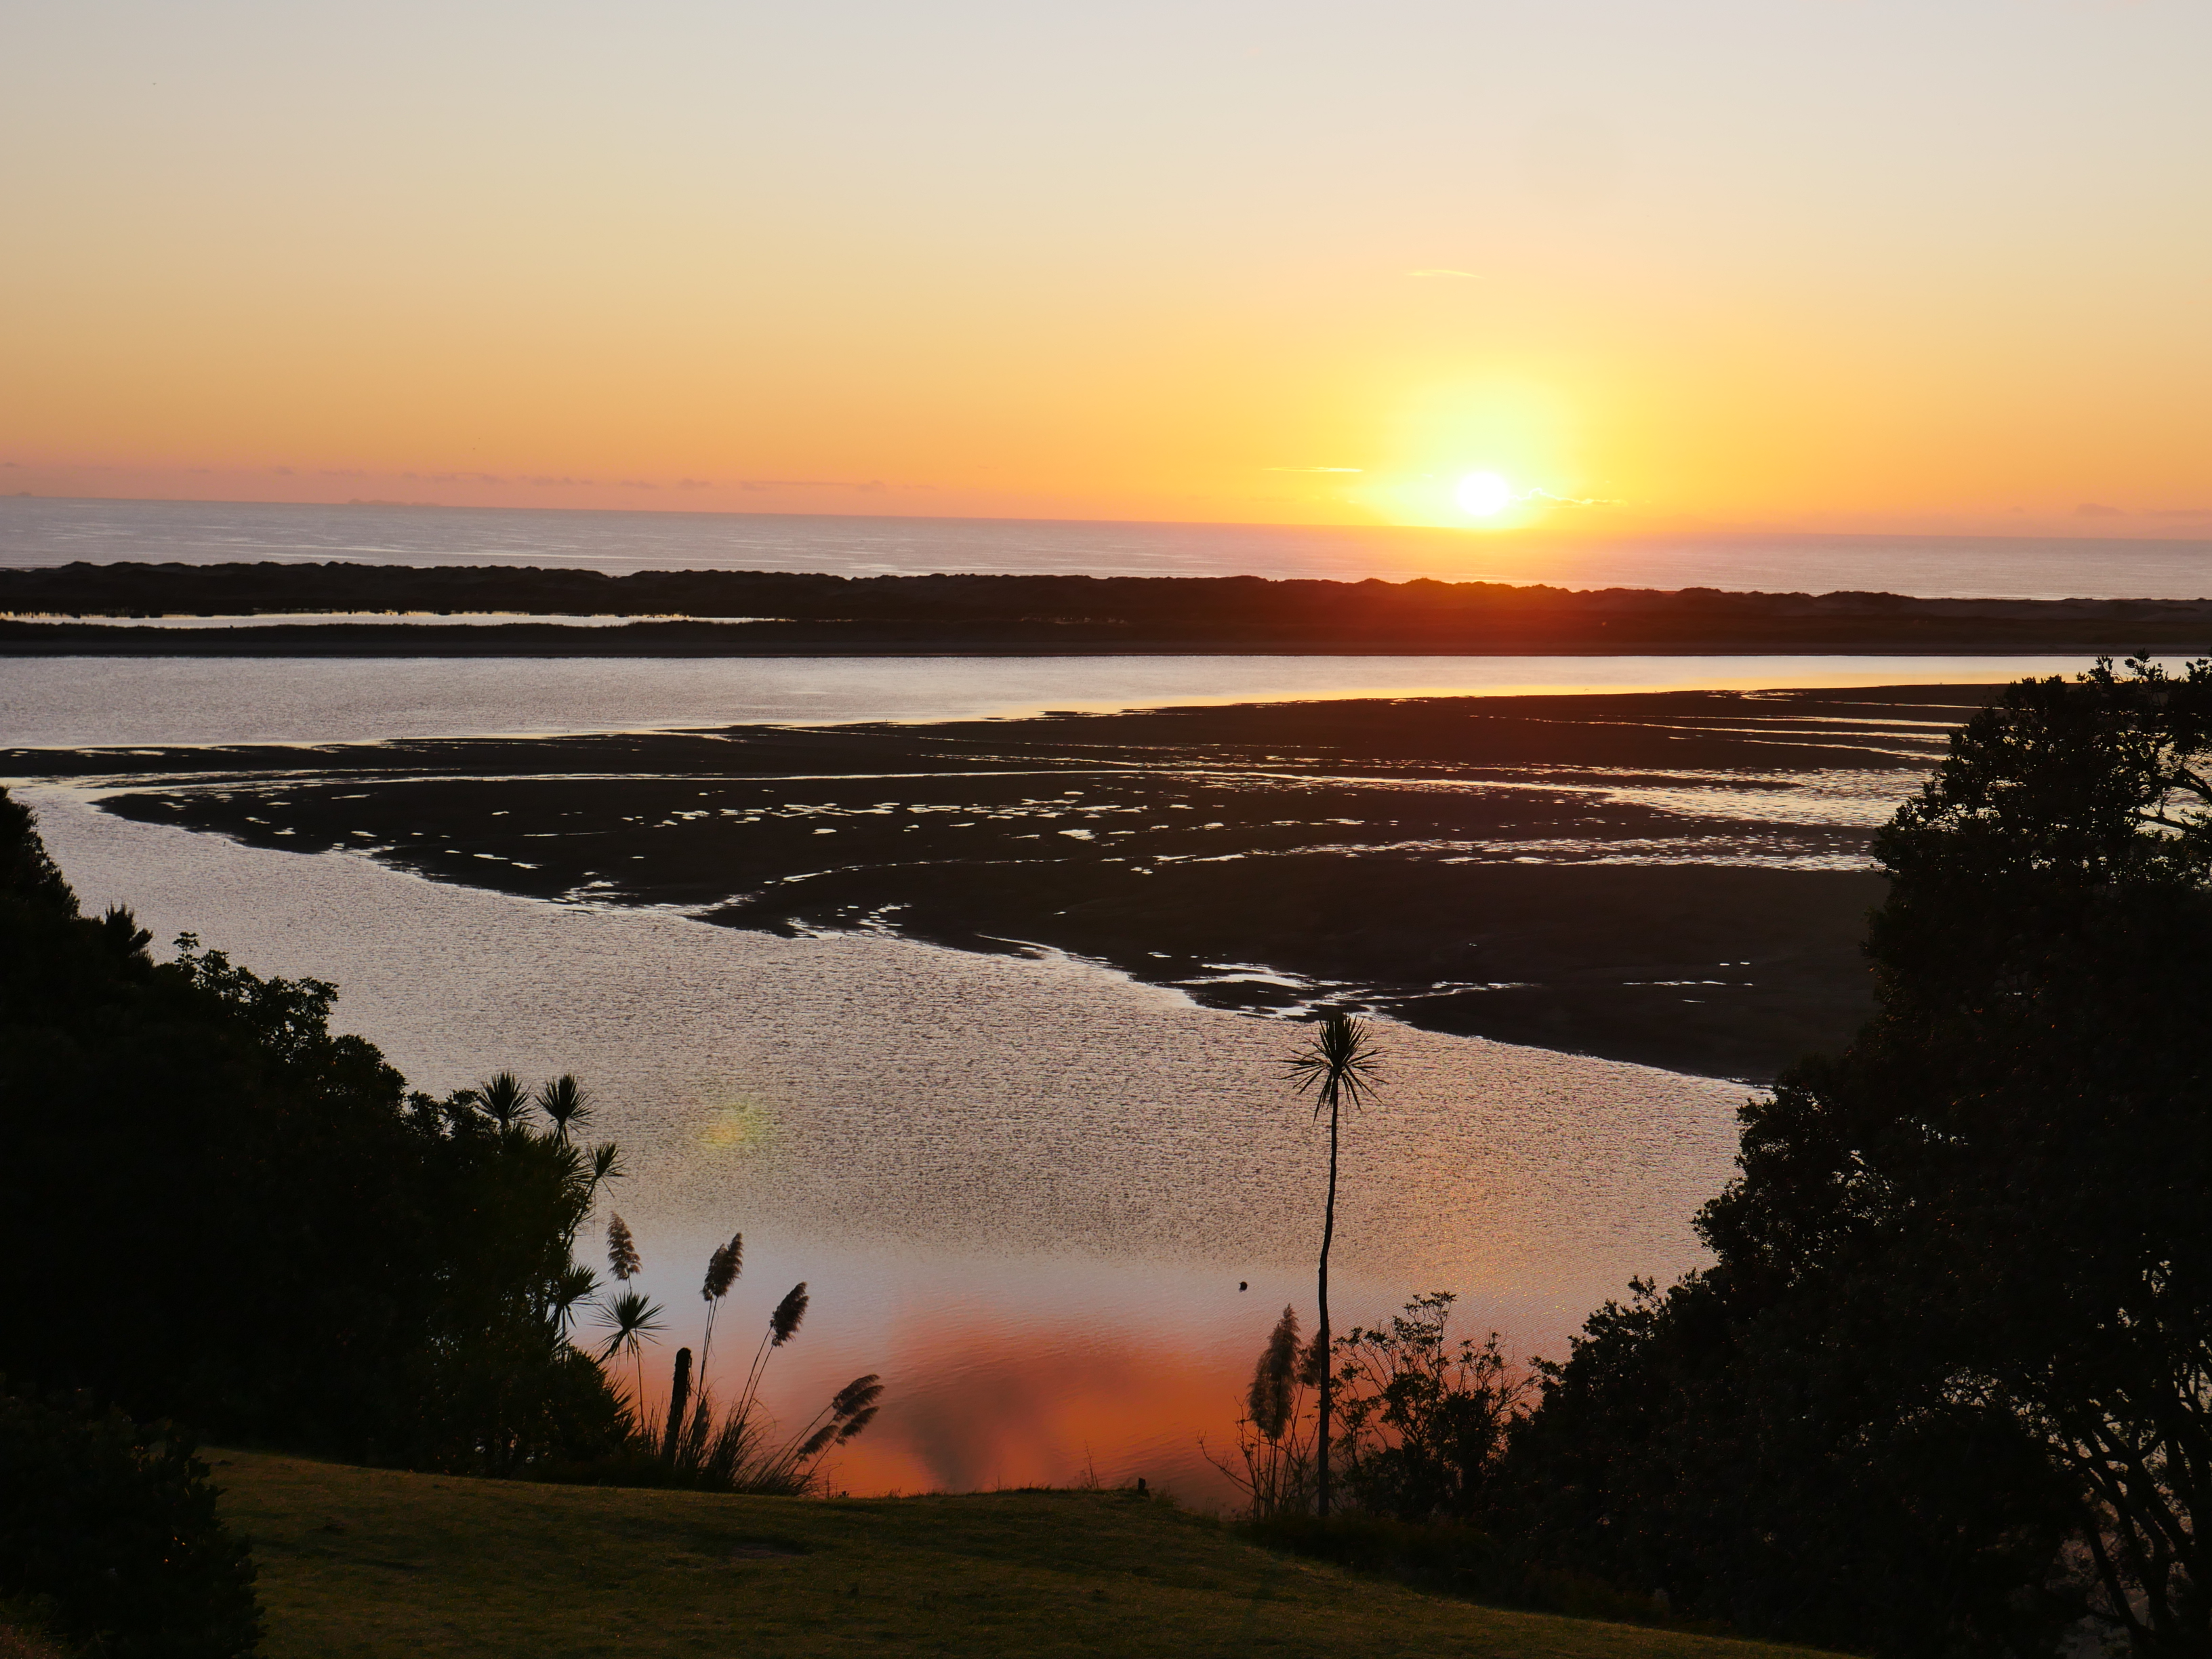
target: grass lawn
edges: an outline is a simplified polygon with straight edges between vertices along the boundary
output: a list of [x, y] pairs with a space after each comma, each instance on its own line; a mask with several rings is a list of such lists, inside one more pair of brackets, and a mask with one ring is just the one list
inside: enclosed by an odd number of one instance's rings
[[251, 1536], [270, 1630], [262, 1651], [271, 1659], [462, 1655], [806, 1655], [888, 1650], [957, 1655], [1495, 1655], [1608, 1659], [1778, 1656], [1803, 1650], [1473, 1607], [1257, 1549], [1212, 1522], [1129, 1493], [1057, 1492], [820, 1502], [482, 1481], [358, 1468], [246, 1452], [209, 1450], [228, 1522]]

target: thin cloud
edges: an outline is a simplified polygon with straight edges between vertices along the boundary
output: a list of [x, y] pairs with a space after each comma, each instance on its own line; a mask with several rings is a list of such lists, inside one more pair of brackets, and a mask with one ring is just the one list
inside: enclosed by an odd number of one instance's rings
[[1273, 472], [1300, 474], [1361, 474], [1364, 469], [1340, 466], [1271, 466], [1267, 470]]
[[1449, 268], [1421, 268], [1407, 271], [1406, 275], [1411, 277], [1480, 280], [1480, 273]]
[[2087, 517], [2114, 517], [2124, 515], [2124, 509], [2097, 502], [2081, 502], [2075, 508], [2075, 515]]
[[880, 490], [886, 487], [880, 479], [869, 481], [803, 479], [747, 479], [740, 481], [740, 487], [749, 491], [787, 489], [856, 489], [865, 491]]
[[1581, 507], [1625, 505], [1626, 501], [1610, 498], [1577, 498], [1561, 496], [1540, 489], [1532, 489], [1516, 498], [1523, 501], [1540, 501], [1549, 505]]

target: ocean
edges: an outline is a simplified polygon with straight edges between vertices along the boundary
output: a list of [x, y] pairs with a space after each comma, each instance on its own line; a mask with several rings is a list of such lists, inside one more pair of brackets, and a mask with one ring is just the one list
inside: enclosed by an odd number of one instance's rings
[[1563, 542], [1468, 530], [475, 508], [380, 504], [328, 505], [74, 500], [0, 496], [0, 568], [113, 562], [349, 561], [416, 564], [515, 564], [626, 571], [706, 568], [820, 572], [854, 576], [941, 572], [1480, 580], [1572, 586], [1786, 592], [1878, 591], [1922, 597], [2197, 599], [2212, 594], [2212, 539], [1694, 533], [1632, 540]]

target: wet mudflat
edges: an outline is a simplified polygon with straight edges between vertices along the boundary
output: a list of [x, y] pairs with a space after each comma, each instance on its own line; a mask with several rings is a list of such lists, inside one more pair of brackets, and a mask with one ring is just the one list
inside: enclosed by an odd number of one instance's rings
[[9, 771], [106, 781], [108, 811], [304, 853], [347, 847], [431, 878], [534, 896], [675, 906], [726, 924], [775, 933], [878, 930], [974, 951], [1072, 952], [1231, 1009], [1349, 1000], [1424, 1027], [1722, 1076], [1762, 1079], [1803, 1052], [1841, 1041], [1868, 1006], [1857, 937], [1881, 886], [1867, 855], [1873, 832], [1940, 756], [1943, 735], [1988, 695], [1978, 686], [1282, 703], [934, 724], [734, 727], [719, 732], [309, 746], [14, 753]]

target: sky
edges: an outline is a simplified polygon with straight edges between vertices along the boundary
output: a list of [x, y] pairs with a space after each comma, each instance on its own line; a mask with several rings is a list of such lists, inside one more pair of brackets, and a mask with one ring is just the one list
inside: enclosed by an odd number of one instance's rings
[[0, 493], [1302, 523], [1413, 523], [1579, 536], [1686, 528], [2212, 536], [2212, 9], [2199, 0], [1390, 0], [691, 3], [0, 1]]

